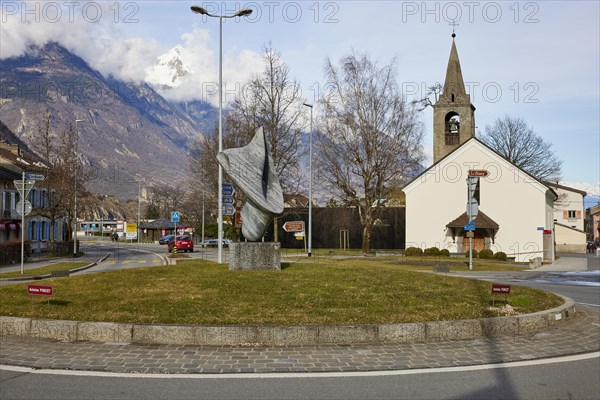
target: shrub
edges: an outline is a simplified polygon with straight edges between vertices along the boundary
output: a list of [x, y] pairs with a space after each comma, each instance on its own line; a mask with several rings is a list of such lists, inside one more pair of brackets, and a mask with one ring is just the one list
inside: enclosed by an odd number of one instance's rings
[[424, 250], [424, 255], [429, 256], [439, 256], [440, 252], [439, 248], [435, 247], [431, 247]]
[[405, 250], [405, 256], [419, 256], [423, 255], [423, 250], [420, 248], [414, 247], [410, 247]]
[[450, 257], [450, 253], [448, 249], [443, 249], [441, 250], [440, 251], [440, 256], [446, 257]]
[[502, 261], [507, 261], [507, 257], [506, 253], [502, 252], [498, 252], [494, 254], [493, 258]]
[[[20, 262], [21, 256], [21, 242], [16, 240], [0, 243], [0, 265], [6, 265], [15, 263]], [[29, 241], [25, 241], [24, 246], [24, 253], [25, 259], [30, 254], [31, 250], [31, 246]]]
[[482, 259], [492, 259], [494, 254], [492, 250], [490, 249], [483, 249], [478, 253], [478, 257]]
[[[473, 250], [472, 253], [473, 258], [477, 258], [478, 254], [479, 253], [475, 250]], [[465, 257], [468, 258], [469, 258], [469, 252], [467, 249], [465, 252]]]

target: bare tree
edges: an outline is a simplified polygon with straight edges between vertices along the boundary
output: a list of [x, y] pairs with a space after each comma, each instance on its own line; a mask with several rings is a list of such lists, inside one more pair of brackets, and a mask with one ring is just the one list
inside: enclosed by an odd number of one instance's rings
[[[304, 152], [301, 142], [303, 116], [301, 91], [298, 83], [290, 78], [289, 67], [282, 61], [281, 55], [268, 44], [263, 51], [264, 68], [262, 73], [252, 76], [228, 112], [223, 129], [223, 148], [240, 147], [248, 144], [259, 127], [263, 128], [271, 149], [271, 155], [284, 193], [289, 194], [297, 193], [301, 178], [299, 159]], [[203, 182], [206, 186], [215, 189], [208, 192], [217, 194], [217, 165], [216, 156], [218, 147], [216, 131], [213, 135], [200, 139], [196, 147], [196, 156], [191, 162], [190, 166], [194, 181]], [[236, 201], [243, 202], [243, 194], [237, 191]]]
[[366, 55], [357, 56], [353, 53], [342, 58], [337, 68], [330, 60], [326, 61], [325, 73], [331, 90], [322, 99], [323, 110], [323, 131], [318, 135], [316, 160], [318, 164], [319, 177], [332, 193], [337, 193], [343, 203], [357, 208], [363, 231], [362, 240], [362, 252], [369, 252], [372, 228], [380, 214], [390, 190], [398, 187], [416, 174], [424, 158], [422, 147], [423, 129], [415, 106], [406, 103], [403, 99], [396, 80], [395, 61], [381, 68]]
[[[436, 83], [428, 88], [424, 98], [419, 100], [412, 100], [411, 104], [420, 106], [417, 110], [422, 111], [430, 106], [433, 107], [437, 103], [439, 95], [442, 91], [443, 87], [440, 83]], [[429, 98], [433, 95], [434, 101]]]
[[71, 123], [66, 131], [58, 133], [53, 131], [51, 115], [47, 113], [43, 121], [33, 135], [32, 149], [41, 157], [43, 165], [42, 172], [47, 178], [38, 185], [43, 194], [33, 211], [34, 215], [38, 215], [48, 219], [50, 223], [50, 233], [51, 251], [54, 252], [55, 232], [55, 226], [65, 220], [71, 221], [70, 227], [74, 219], [75, 201], [75, 195], [84, 191], [85, 174], [77, 153], [78, 147], [78, 137]]
[[518, 167], [539, 180], [547, 180], [556, 181], [560, 180], [562, 162], [557, 157], [551, 149], [552, 145], [534, 132], [532, 128], [528, 126], [523, 118], [506, 115], [497, 119], [492, 126], [487, 125], [485, 129], [486, 134], [481, 137], [482, 141]]

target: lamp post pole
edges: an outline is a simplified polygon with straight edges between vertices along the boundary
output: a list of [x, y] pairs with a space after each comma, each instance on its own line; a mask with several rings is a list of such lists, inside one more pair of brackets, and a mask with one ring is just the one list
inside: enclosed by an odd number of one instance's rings
[[[77, 174], [75, 170], [74, 179], [74, 224], [73, 235], [74, 245], [73, 256], [76, 257], [77, 255], [77, 193], [76, 195], [77, 189]], [[75, 133], [78, 139], [79, 134], [78, 127], [78, 122], [84, 122], [84, 119], [75, 119]], [[75, 147], [75, 152], [77, 149]], [[74, 161], [77, 162], [77, 160]]]
[[[205, 15], [210, 17], [219, 18], [219, 117], [218, 140], [218, 152], [222, 152], [222, 109], [223, 105], [222, 70], [222, 43], [223, 19], [250, 15], [253, 11], [250, 9], [243, 9], [232, 15], [216, 15], [210, 14], [205, 8], [198, 6], [192, 6], [191, 11], [197, 14]], [[223, 172], [222, 167], [219, 163], [218, 168], [218, 214], [217, 218], [218, 226], [218, 264], [222, 263], [223, 245], [222, 203], [223, 179]]]
[[312, 164], [313, 130], [313, 104], [303, 103], [303, 105], [310, 108], [311, 120], [310, 124], [309, 145], [309, 202], [308, 207], [309, 211], [308, 220], [308, 245], [307, 256], [311, 258], [312, 252], [312, 183], [313, 175]]

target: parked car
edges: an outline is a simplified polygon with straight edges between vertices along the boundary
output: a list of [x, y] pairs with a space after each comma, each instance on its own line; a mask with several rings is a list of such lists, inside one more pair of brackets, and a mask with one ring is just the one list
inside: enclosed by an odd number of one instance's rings
[[193, 241], [191, 237], [187, 235], [183, 235], [172, 238], [169, 242], [168, 247], [169, 252], [172, 252], [175, 245], [176, 244], [178, 251], [190, 252], [194, 252], [194, 246]]
[[159, 239], [159, 244], [162, 245], [168, 244], [172, 239], [175, 235], [170, 234], [172, 235], [167, 235]]
[[[217, 247], [218, 245], [218, 239], [209, 239], [211, 240], [206, 240], [203, 242], [201, 243], [202, 247]], [[231, 241], [227, 239], [223, 239], [223, 245], [224, 247], [228, 247], [230, 242]]]

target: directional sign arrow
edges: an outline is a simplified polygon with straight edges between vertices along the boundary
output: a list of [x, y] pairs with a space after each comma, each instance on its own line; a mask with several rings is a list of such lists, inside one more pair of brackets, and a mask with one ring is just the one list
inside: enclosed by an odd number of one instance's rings
[[304, 230], [304, 221], [288, 221], [284, 223], [283, 228], [286, 232], [303, 232]]
[[26, 180], [43, 181], [45, 180], [45, 176], [41, 174], [35, 173], [26, 172], [25, 174], [25, 178]]
[[231, 216], [235, 214], [235, 209], [233, 206], [229, 205], [224, 205], [222, 208], [222, 215], [229, 216]]
[[222, 195], [225, 196], [233, 196], [233, 195], [235, 192], [233, 185], [229, 183], [223, 183], [222, 186]]

